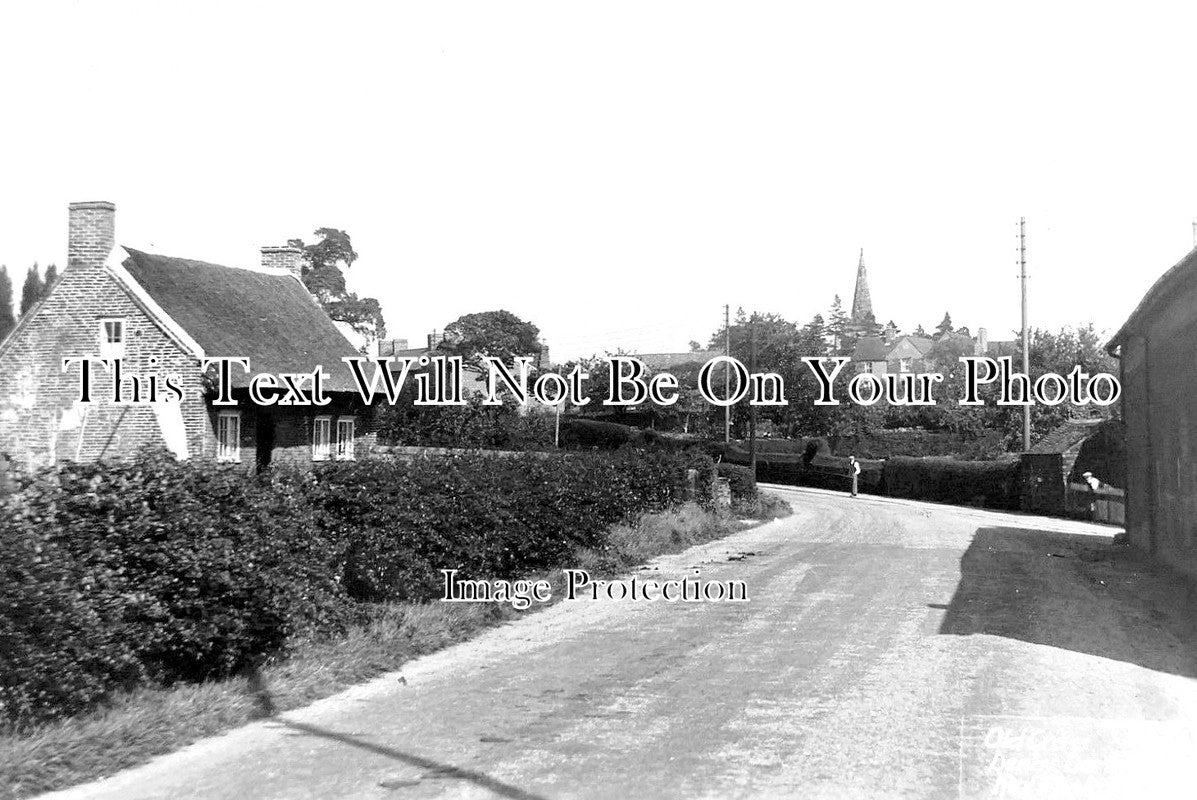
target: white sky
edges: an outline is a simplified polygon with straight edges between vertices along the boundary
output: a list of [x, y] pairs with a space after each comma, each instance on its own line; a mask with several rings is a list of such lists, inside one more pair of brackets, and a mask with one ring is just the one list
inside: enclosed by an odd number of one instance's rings
[[18, 285], [31, 262], [65, 262], [66, 206], [72, 200], [115, 201], [119, 243], [150, 251], [235, 265], [257, 264], [257, 249], [328, 226], [347, 229], [361, 258], [350, 274], [351, 288], [382, 301], [390, 336], [418, 340], [464, 313], [505, 308], [539, 325], [556, 359], [621, 347], [642, 352], [682, 349], [719, 327], [724, 302], [805, 322], [838, 295], [850, 306], [858, 249], [864, 247], [878, 319], [933, 327], [948, 309], [956, 323], [1006, 339], [1018, 325], [1017, 219], [1027, 217], [1032, 325], [1052, 328], [1091, 321], [1112, 333], [1156, 277], [1191, 249], [1197, 206], [1197, 79], [1192, 44], [1197, 22], [1194, 4], [898, 3], [218, 3], [191, 4], [50, 2], [0, 5], [0, 257]]

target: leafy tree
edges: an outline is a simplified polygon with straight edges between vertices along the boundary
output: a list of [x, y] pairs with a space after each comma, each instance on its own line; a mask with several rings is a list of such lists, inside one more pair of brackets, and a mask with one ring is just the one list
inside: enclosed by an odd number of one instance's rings
[[496, 357], [510, 364], [516, 356], [537, 356], [542, 350], [538, 327], [505, 310], [498, 310], [464, 315], [446, 326], [440, 349], [462, 358], [464, 363], [477, 371], [482, 371], [481, 360], [483, 356]]
[[386, 336], [385, 324], [379, 301], [371, 297], [362, 298], [347, 289], [344, 271], [350, 268], [358, 257], [352, 246], [349, 234], [344, 231], [332, 228], [319, 228], [313, 233], [320, 239], [312, 244], [306, 244], [300, 239], [292, 239], [288, 243], [303, 250], [306, 257], [301, 276], [304, 283], [332, 319], [348, 323], [354, 330], [371, 342]]
[[[1029, 346], [1030, 375], [1032, 381], [1050, 371], [1066, 377], [1076, 366], [1090, 374], [1105, 372], [1118, 375], [1117, 361], [1102, 348], [1102, 338], [1092, 324], [1072, 328], [1066, 327], [1056, 332], [1038, 329], [1032, 330]], [[1054, 430], [1071, 416], [1092, 416], [1109, 417], [1117, 413], [1117, 405], [1110, 407], [1085, 406], [1076, 408], [1068, 403], [1055, 406], [1037, 405], [1032, 408], [1032, 443]], [[994, 396], [985, 399], [992, 414], [986, 426], [1004, 431], [1007, 447], [1012, 449], [1022, 447], [1022, 406], [996, 406]], [[1015, 371], [1022, 371], [1021, 358], [1014, 358]], [[995, 394], [997, 390], [991, 388], [990, 393]]]
[[13, 290], [12, 283], [5, 266], [0, 264], [0, 340], [4, 339], [15, 326], [16, 322], [13, 311]]
[[39, 272], [38, 266], [35, 262], [27, 272], [22, 290], [20, 314], [23, 315], [39, 302], [44, 294], [45, 287]]

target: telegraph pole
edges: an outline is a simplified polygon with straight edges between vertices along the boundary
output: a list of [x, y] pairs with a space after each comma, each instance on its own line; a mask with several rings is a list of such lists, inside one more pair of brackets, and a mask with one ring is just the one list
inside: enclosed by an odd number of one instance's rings
[[[725, 303], [725, 355], [730, 358], [730, 305]], [[725, 406], [725, 443], [730, 443], [731, 416], [730, 405]], [[730, 397], [730, 369], [729, 365], [725, 363], [725, 391], [724, 398]]]
[[[1029, 359], [1029, 337], [1027, 303], [1026, 247], [1025, 238], [1025, 217], [1021, 217], [1019, 225], [1020, 253], [1021, 309], [1022, 331], [1022, 348], [1023, 372], [1029, 379], [1030, 374]], [[1028, 403], [1024, 408], [1023, 431], [1023, 448], [1024, 452], [1031, 450], [1031, 407]]]
[[[756, 472], [756, 439], [757, 407], [750, 404], [750, 430], [749, 447], [750, 467], [755, 480]], [[755, 374], [757, 349], [756, 338], [756, 326], [757, 316], [755, 311], [751, 317], [750, 328], [750, 373]]]

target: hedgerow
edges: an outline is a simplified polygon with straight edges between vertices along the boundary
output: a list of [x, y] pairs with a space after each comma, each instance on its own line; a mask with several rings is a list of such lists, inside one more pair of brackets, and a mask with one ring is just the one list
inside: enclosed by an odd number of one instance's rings
[[113, 689], [215, 678], [255, 665], [299, 641], [338, 630], [353, 613], [355, 602], [426, 600], [439, 596], [443, 569], [456, 569], [469, 578], [509, 578], [564, 565], [579, 548], [602, 552], [612, 526], [682, 502], [692, 493], [686, 469], [699, 470], [697, 500], [707, 502], [714, 465], [707, 458], [673, 450], [624, 450], [611, 453], [488, 455], [476, 453], [404, 463], [381, 459], [334, 463], [308, 472], [280, 470], [253, 478], [221, 466], [174, 461], [169, 455], [146, 453], [134, 463], [78, 465], [47, 470], [24, 482], [0, 509], [0, 564], [0, 719], [19, 722], [73, 713], [101, 703]]
[[[104, 687], [140, 682], [166, 683], [225, 675], [283, 647], [287, 641], [335, 626], [345, 609], [339, 578], [329, 567], [335, 562], [334, 543], [316, 533], [313, 512], [294, 485], [247, 479], [229, 469], [180, 464], [165, 454], [147, 453], [135, 463], [74, 465], [40, 473], [6, 503], [6, 528], [0, 539], [0, 555], [8, 575], [0, 587], [0, 704], [8, 717], [36, 716], [84, 707], [99, 698]], [[45, 596], [45, 612], [29, 605], [32, 596]]]
[[884, 461], [882, 480], [885, 494], [891, 496], [1012, 510], [1018, 510], [1020, 501], [1019, 464], [1016, 460], [998, 461], [958, 461], [948, 458], [925, 458], [895, 457]]

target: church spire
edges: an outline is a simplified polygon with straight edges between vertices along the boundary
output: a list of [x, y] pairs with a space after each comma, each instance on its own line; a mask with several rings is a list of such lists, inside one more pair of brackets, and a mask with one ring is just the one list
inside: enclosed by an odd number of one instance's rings
[[851, 318], [854, 323], [861, 324], [875, 321], [867, 280], [867, 276], [862, 247], [860, 255], [857, 272], [855, 290], [851, 312]]

